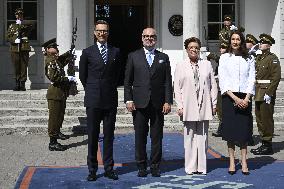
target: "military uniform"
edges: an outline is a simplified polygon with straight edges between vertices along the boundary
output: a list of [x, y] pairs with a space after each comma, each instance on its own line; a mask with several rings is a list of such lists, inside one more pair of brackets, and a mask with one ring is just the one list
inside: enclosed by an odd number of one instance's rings
[[229, 43], [230, 35], [231, 35], [231, 31], [229, 27], [226, 27], [222, 28], [219, 32], [219, 37], [220, 43], [224, 43], [222, 42], [226, 43]]
[[254, 46], [250, 49], [249, 50], [248, 48], [249, 52], [248, 51], [249, 55], [253, 55], [256, 59], [256, 57], [258, 53], [259, 52], [256, 52], [261, 50], [258, 50], [259, 46], [257, 43], [260, 42], [251, 34], [247, 34], [246, 37], [246, 43], [250, 43]]
[[[230, 30], [230, 26], [226, 26], [220, 30], [219, 33], [219, 38], [220, 44], [223, 43], [229, 44], [230, 34], [231, 36], [232, 31]], [[224, 21], [230, 21], [231, 23], [232, 19], [231, 15], [225, 15], [224, 17]]]
[[[48, 88], [46, 97], [48, 102], [49, 115], [48, 126], [48, 134], [51, 140], [50, 147], [49, 145], [50, 151], [53, 143], [57, 143], [57, 139], [67, 139], [66, 135], [63, 135], [60, 131], [64, 118], [65, 111], [66, 105], [66, 100], [69, 94], [68, 95], [70, 84], [69, 78], [65, 76], [64, 66], [65, 67], [72, 57], [72, 55], [68, 52], [58, 57], [54, 55], [46, 55], [45, 62], [45, 74], [51, 82]], [[58, 45], [55, 43], [56, 39], [52, 39], [44, 44], [43, 46], [48, 46], [48, 44], [54, 45]]]
[[[9, 26], [8, 29], [6, 39], [10, 42], [10, 46], [11, 58], [14, 65], [15, 76], [16, 82], [16, 86], [14, 90], [18, 91], [20, 90], [25, 91], [25, 83], [27, 79], [27, 70], [29, 58], [29, 53], [31, 49], [29, 44], [28, 35], [32, 28], [31, 24], [24, 23], [22, 20], [19, 24], [14, 23]], [[23, 14], [23, 10], [21, 9], [17, 9], [15, 13], [15, 15], [19, 14]]]
[[[256, 82], [255, 105], [255, 112], [257, 125], [260, 136], [262, 141], [262, 145], [259, 148], [251, 150], [253, 154], [260, 155], [265, 155], [273, 153], [272, 148], [272, 139], [274, 131], [274, 122], [273, 118], [275, 101], [276, 97], [276, 91], [281, 78], [281, 69], [279, 60], [277, 56], [268, 50], [262, 54], [257, 56], [256, 61]], [[262, 43], [266, 43], [264, 40], [269, 40], [271, 44], [274, 44], [274, 40], [272, 37], [265, 34], [260, 35], [260, 39], [263, 40]], [[268, 95], [270, 98], [269, 102], [265, 100], [265, 95]]]

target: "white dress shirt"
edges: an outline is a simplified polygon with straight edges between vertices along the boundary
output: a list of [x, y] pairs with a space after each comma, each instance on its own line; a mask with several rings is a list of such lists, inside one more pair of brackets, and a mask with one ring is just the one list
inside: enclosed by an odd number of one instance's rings
[[145, 57], [149, 56], [148, 55], [148, 53], [150, 53], [151, 59], [154, 60], [155, 54], [154, 53], [155, 49], [149, 50], [151, 51], [147, 50], [144, 46], [143, 48], [145, 53]]
[[218, 72], [219, 80], [219, 85], [221, 90], [221, 94], [223, 94], [228, 91], [245, 93], [249, 93], [253, 95], [255, 94], [255, 60], [253, 56], [248, 57], [250, 58], [245, 59], [241, 56], [235, 56], [234, 54], [226, 53], [221, 55], [219, 62]]
[[106, 50], [106, 54], [108, 51], [108, 47], [107, 43], [102, 44], [98, 42], [96, 42], [100, 52], [102, 51], [102, 45], [105, 45]]

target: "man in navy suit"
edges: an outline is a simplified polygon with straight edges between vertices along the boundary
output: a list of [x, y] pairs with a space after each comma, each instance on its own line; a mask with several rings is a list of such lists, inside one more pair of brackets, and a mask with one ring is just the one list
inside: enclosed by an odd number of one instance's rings
[[103, 121], [103, 132], [104, 136], [103, 141], [103, 160], [105, 172], [104, 176], [114, 180], [118, 180], [118, 175], [113, 169], [114, 162], [113, 157], [113, 142], [118, 100], [117, 86], [120, 67], [120, 54], [119, 49], [111, 46], [107, 42], [109, 31], [109, 26], [107, 22], [102, 20], [98, 20], [95, 25], [95, 29], [94, 33], [96, 37], [96, 43], [93, 45], [83, 50], [80, 58], [79, 69], [79, 77], [85, 90], [84, 105], [86, 107], [88, 135], [88, 154], [87, 161], [89, 172], [87, 179], [89, 181], [95, 181], [97, 178], [96, 174], [98, 167], [97, 153], [98, 147], [98, 141], [100, 130], [100, 122]]
[[124, 98], [128, 112], [132, 112], [135, 132], [135, 157], [138, 169], [138, 177], [146, 177], [148, 173], [147, 170], [147, 158], [146, 147], [149, 128], [148, 122], [150, 121], [151, 153], [150, 158], [151, 163], [150, 168], [152, 176], [156, 177], [160, 177], [160, 165], [162, 154], [162, 144], [164, 120], [164, 115], [171, 111], [171, 105], [173, 102], [172, 81], [170, 64], [168, 55], [157, 50], [155, 48], [157, 41], [157, 37], [155, 29], [151, 28], [147, 28], [143, 30], [142, 36], [143, 48], [140, 49], [129, 54], [125, 71], [124, 90]]

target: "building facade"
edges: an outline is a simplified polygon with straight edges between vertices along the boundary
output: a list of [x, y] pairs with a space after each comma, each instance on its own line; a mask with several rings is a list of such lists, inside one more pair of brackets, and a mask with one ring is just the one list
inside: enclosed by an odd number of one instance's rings
[[[14, 86], [14, 73], [9, 50], [9, 45], [5, 38], [6, 31], [10, 23], [15, 22], [14, 14], [14, 10], [19, 7], [24, 8], [25, 14], [25, 19], [33, 21], [34, 27], [30, 37], [32, 49], [30, 53], [30, 59], [28, 73], [29, 77], [28, 88], [33, 89], [41, 89], [46, 88], [49, 82], [44, 73], [44, 58], [42, 52], [41, 44], [46, 41], [52, 38], [57, 37], [60, 53], [63, 53], [69, 49], [71, 44], [72, 28], [77, 17], [78, 23], [77, 40], [76, 42], [77, 66], [82, 49], [86, 48], [94, 43], [93, 31], [95, 21], [99, 19], [107, 20], [110, 24], [110, 35], [109, 42], [121, 48], [123, 60], [125, 61], [129, 52], [141, 47], [141, 33], [143, 28], [147, 26], [152, 26], [157, 29], [158, 37], [158, 43], [157, 48], [169, 55], [172, 67], [172, 73], [174, 73], [175, 66], [178, 62], [182, 61], [185, 55], [183, 47], [183, 42], [187, 37], [195, 36], [200, 38], [203, 46], [212, 51], [218, 51], [218, 32], [221, 28], [224, 14], [231, 14], [233, 17], [233, 21], [236, 26], [243, 26], [245, 29], [245, 33], [250, 33], [256, 36], [262, 33], [267, 33], [272, 35], [276, 39], [276, 44], [272, 46], [272, 50], [280, 59], [282, 67], [284, 63], [284, 0], [173, 0], [58, 0], [0, 0], [0, 90], [12, 89]], [[123, 73], [121, 76], [121, 85], [123, 80]]]

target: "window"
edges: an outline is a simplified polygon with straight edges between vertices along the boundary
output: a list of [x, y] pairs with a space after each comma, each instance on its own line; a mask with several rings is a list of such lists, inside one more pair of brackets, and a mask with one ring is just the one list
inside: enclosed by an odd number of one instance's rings
[[223, 21], [224, 15], [232, 15], [233, 20], [232, 20], [234, 24], [236, 21], [236, 1], [238, 0], [207, 0], [207, 11], [208, 31], [208, 40], [217, 40], [219, 39], [218, 34], [221, 29], [222, 29], [223, 25]]
[[[37, 16], [38, 5], [37, 0], [7, 0], [7, 17], [6, 26], [8, 27], [10, 24], [15, 23], [15, 15], [14, 13], [17, 8], [23, 8], [24, 10], [24, 20], [30, 22], [32, 22], [33, 26], [32, 30], [29, 36], [29, 39], [32, 40], [36, 40], [38, 39], [37, 32], [38, 29], [37, 28], [38, 21]], [[7, 32], [7, 27], [6, 30]]]

